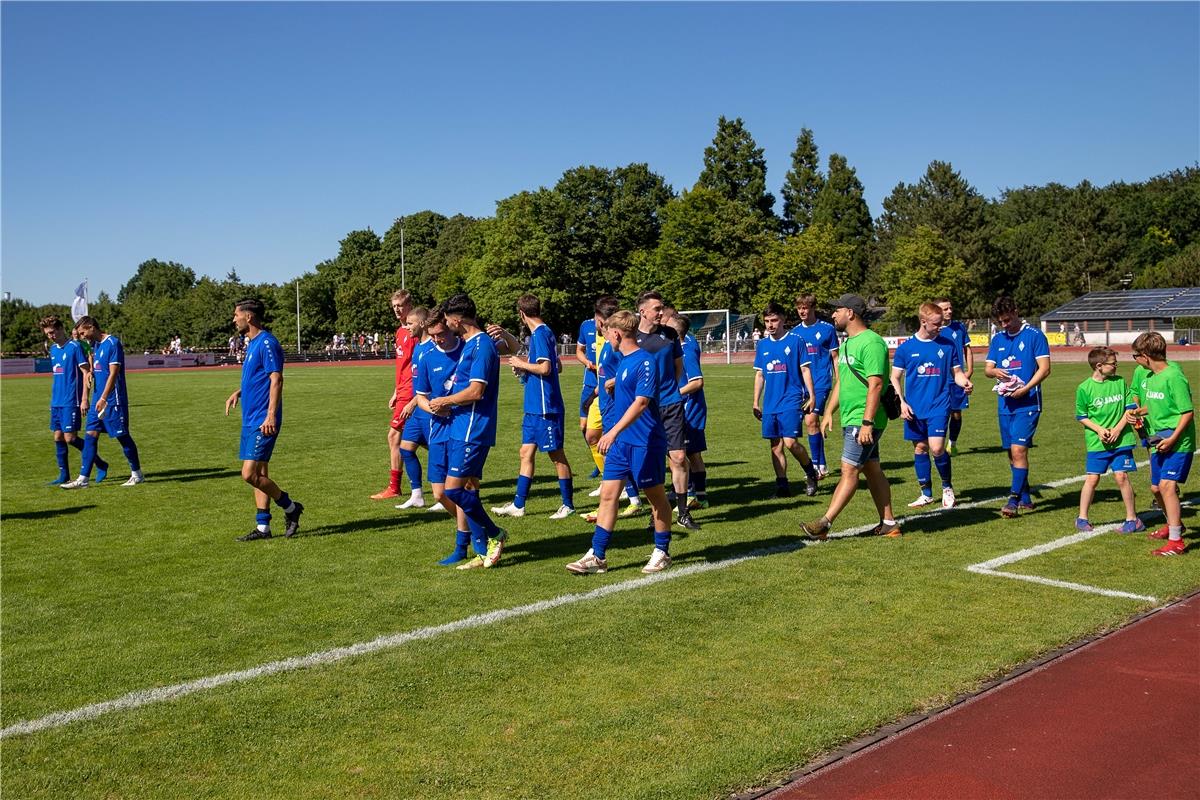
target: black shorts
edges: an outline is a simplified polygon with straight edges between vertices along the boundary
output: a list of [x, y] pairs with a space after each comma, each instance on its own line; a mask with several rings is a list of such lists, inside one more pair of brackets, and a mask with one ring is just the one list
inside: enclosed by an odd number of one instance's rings
[[681, 401], [669, 405], [660, 407], [660, 416], [666, 435], [669, 451], [680, 450], [686, 450], [687, 444], [687, 433], [685, 420], [684, 405]]

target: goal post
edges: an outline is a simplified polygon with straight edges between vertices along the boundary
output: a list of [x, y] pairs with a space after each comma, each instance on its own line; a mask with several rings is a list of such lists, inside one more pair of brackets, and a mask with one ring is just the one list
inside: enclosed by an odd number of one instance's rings
[[727, 364], [732, 363], [733, 352], [752, 346], [751, 337], [756, 316], [739, 314], [728, 309], [706, 309], [698, 310], [679, 311], [679, 315], [688, 317], [691, 325], [690, 331], [700, 345], [702, 353], [710, 354], [724, 352]]

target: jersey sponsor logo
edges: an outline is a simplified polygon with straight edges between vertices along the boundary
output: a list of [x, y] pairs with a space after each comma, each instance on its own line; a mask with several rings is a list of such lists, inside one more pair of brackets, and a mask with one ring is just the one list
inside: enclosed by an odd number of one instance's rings
[[779, 360], [772, 360], [766, 364], [766, 371], [770, 372], [787, 373], [787, 364]]
[[1124, 399], [1123, 395], [1118, 394], [1105, 397], [1097, 397], [1092, 400], [1091, 405], [1094, 408], [1101, 408], [1104, 406], [1116, 403], [1123, 403]]
[[1004, 357], [1001, 362], [1001, 367], [1005, 369], [1019, 369], [1023, 366], [1023, 362], [1015, 355]]
[[917, 368], [917, 372], [918, 376], [931, 377], [941, 376], [942, 370], [932, 362], [926, 362], [921, 364]]

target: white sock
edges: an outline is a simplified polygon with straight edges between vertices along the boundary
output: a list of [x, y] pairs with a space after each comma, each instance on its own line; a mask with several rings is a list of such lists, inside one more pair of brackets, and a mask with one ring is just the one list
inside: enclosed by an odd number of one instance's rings
[[256, 526], [258, 531], [263, 532], [270, 532], [270, 526], [267, 524], [259, 524]]
[[1169, 526], [1168, 532], [1170, 541], [1180, 541], [1182, 537], [1183, 526]]

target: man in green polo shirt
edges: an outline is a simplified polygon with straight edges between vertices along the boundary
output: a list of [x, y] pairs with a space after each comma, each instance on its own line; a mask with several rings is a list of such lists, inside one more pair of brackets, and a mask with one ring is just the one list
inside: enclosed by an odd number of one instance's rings
[[834, 328], [848, 337], [839, 349], [838, 364], [839, 378], [830, 395], [822, 419], [822, 430], [827, 437], [833, 429], [833, 413], [840, 408], [840, 419], [843, 435], [840, 478], [825, 515], [814, 521], [801, 523], [801, 531], [810, 537], [823, 540], [827, 538], [832, 524], [856, 492], [860, 473], [864, 476], [881, 519], [873, 534], [891, 537], [900, 536], [901, 532], [892, 512], [890, 487], [879, 463], [879, 440], [889, 422], [881, 401], [890, 370], [887, 346], [883, 338], [868, 328], [866, 321], [867, 303], [858, 295], [846, 294], [831, 303]]

